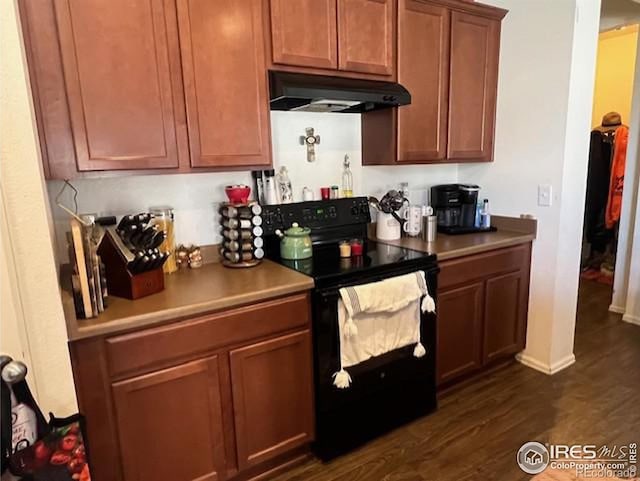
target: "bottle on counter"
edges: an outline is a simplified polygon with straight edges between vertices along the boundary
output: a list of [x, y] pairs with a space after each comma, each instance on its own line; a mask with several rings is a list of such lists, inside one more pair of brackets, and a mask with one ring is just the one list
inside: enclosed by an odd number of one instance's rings
[[282, 166], [279, 172], [278, 177], [278, 183], [280, 199], [283, 204], [289, 203], [293, 203], [293, 196], [292, 185], [289, 177], [287, 168], [284, 166]]
[[274, 205], [279, 204], [279, 201], [277, 189], [274, 169], [264, 171], [264, 191], [265, 203], [268, 205]]
[[490, 228], [491, 226], [491, 217], [489, 209], [489, 203], [488, 199], [484, 199], [480, 217], [481, 221], [481, 223], [480, 227], [486, 229]]
[[342, 197], [346, 197], [348, 198], [353, 197], [353, 176], [350, 167], [350, 160], [348, 154], [345, 154], [343, 163], [342, 184]]
[[258, 170], [259, 171], [252, 171], [252, 177], [254, 181], [255, 193], [256, 201], [261, 204], [265, 203], [264, 189], [263, 176], [263, 172]]

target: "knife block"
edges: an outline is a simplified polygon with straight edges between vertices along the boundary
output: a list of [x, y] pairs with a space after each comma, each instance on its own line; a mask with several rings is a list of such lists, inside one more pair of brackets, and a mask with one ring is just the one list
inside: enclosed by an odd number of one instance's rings
[[164, 290], [164, 273], [161, 267], [135, 275], [129, 272], [127, 268], [127, 260], [122, 253], [120, 248], [115, 243], [110, 235], [105, 235], [99, 247], [98, 252], [105, 266], [105, 272], [107, 283], [108, 294], [133, 300], [138, 299]]

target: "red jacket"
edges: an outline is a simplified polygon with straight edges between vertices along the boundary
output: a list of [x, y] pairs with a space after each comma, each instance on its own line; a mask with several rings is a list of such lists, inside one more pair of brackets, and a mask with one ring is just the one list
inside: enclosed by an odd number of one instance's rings
[[614, 227], [615, 223], [619, 221], [621, 212], [624, 177], [628, 139], [628, 127], [622, 126], [615, 131], [614, 148], [612, 162], [609, 193], [605, 216], [606, 227], [610, 229]]

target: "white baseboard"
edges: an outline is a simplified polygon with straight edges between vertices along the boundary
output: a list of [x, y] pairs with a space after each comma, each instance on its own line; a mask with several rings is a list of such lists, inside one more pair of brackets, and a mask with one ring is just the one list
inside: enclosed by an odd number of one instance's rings
[[629, 314], [624, 314], [622, 318], [622, 320], [631, 324], [640, 325], [640, 317]]
[[611, 312], [619, 314], [625, 314], [625, 307], [612, 304], [611, 304], [608, 309]]
[[541, 361], [522, 353], [516, 354], [516, 359], [521, 363], [526, 366], [548, 375], [552, 375], [570, 366], [576, 362], [575, 355], [572, 354], [550, 365]]

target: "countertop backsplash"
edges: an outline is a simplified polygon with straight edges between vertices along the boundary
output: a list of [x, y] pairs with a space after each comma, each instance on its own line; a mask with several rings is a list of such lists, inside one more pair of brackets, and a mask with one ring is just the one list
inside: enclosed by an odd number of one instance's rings
[[[426, 201], [426, 190], [432, 185], [457, 181], [458, 173], [457, 164], [442, 165], [375, 167], [362, 167], [360, 114], [289, 112], [271, 112], [271, 121], [274, 168], [277, 172], [282, 165], [287, 167], [293, 187], [295, 201], [300, 201], [303, 186], [310, 187], [318, 199], [320, 186], [341, 185], [342, 164], [345, 153], [350, 156], [354, 182], [354, 194], [380, 196], [391, 188], [397, 188], [400, 182], [408, 181], [412, 202], [421, 203]], [[253, 184], [249, 171], [193, 174], [176, 174], [128, 176], [73, 180], [72, 184], [78, 191], [78, 212], [118, 216], [145, 211], [152, 205], [169, 205], [175, 208], [175, 230], [177, 243], [192, 243], [202, 245], [220, 243], [220, 237], [217, 225], [217, 206], [225, 200], [224, 186], [237, 183]], [[47, 184], [56, 234], [58, 261], [63, 264], [68, 261], [65, 233], [68, 229], [68, 215], [56, 205], [55, 199], [63, 186], [63, 181], [48, 181]], [[322, 140], [316, 148], [316, 162], [307, 163], [305, 147], [298, 142], [306, 127], [313, 127]], [[60, 199], [66, 206], [73, 206], [73, 192], [68, 188]]]

